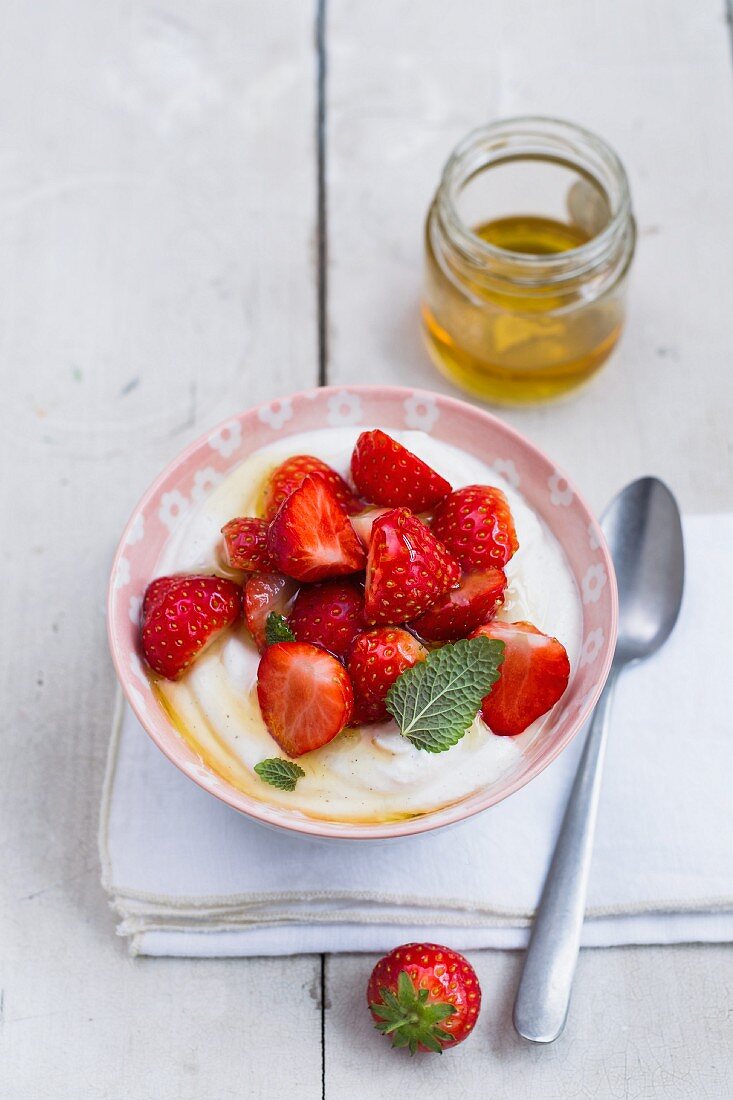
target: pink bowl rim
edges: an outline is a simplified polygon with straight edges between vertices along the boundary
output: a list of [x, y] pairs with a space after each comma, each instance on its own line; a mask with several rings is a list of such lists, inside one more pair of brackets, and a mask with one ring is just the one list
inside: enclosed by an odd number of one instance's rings
[[[610, 672], [616, 645], [618, 626], [618, 593], [614, 565], [602, 530], [594, 514], [565, 471], [517, 429], [489, 411], [455, 397], [424, 389], [397, 386], [333, 385], [309, 388], [263, 402], [226, 417], [200, 435], [167, 464], [138, 500], [123, 531], [113, 558], [107, 597], [107, 630], [109, 647], [117, 678], [128, 703], [148, 735], [164, 755], [196, 785], [235, 810], [265, 825], [298, 835], [331, 840], [378, 840], [404, 838], [429, 832], [466, 821], [504, 800], [529, 783], [550, 765], [574, 738], [587, 721], [596, 705]], [[251, 798], [232, 786], [222, 791], [212, 790], [200, 771], [177, 758], [173, 746], [181, 738], [161, 709], [161, 729], [151, 727], [137, 705], [134, 692], [130, 688], [114, 630], [114, 579], [129, 536], [137, 517], [171, 475], [205, 444], [211, 436], [232, 422], [267, 409], [275, 402], [285, 400], [293, 402], [339, 394], [345, 391], [358, 396], [383, 395], [398, 399], [428, 399], [494, 426], [513, 439], [533, 458], [553, 466], [570, 488], [593, 529], [609, 581], [611, 610], [595, 687], [545, 755], [527, 772], [500, 789], [487, 792], [484, 798], [469, 808], [463, 801], [421, 817], [369, 825], [347, 822], [328, 822], [294, 813], [292, 823], [283, 821], [281, 810]]]

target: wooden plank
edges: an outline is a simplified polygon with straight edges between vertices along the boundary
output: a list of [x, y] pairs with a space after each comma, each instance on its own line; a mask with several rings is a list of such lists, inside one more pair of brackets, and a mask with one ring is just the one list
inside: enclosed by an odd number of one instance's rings
[[609, 366], [585, 392], [554, 407], [501, 413], [571, 471], [592, 503], [600, 508], [627, 479], [652, 471], [668, 479], [689, 511], [724, 509], [733, 503], [729, 430], [733, 408], [729, 338], [731, 205], [729, 180], [733, 177], [733, 145], [722, 137], [733, 124], [729, 47], [721, 0], [663, 3], [652, 0], [620, 0], [612, 5], [569, 0], [561, 6], [469, 0], [450, 10], [436, 1], [363, 6], [332, 0], [329, 19], [329, 127], [330, 381], [402, 382], [453, 393], [427, 360], [418, 329], [424, 216], [447, 154], [469, 129], [491, 119], [532, 112], [570, 118], [601, 133], [617, 148], [629, 171], [640, 233], [632, 279], [628, 330]]
[[641, 1100], [713, 1100], [733, 1094], [733, 1063], [730, 1056], [730, 948], [726, 945], [585, 950], [581, 954], [567, 1030], [552, 1046], [534, 1046], [516, 1036], [511, 1021], [512, 1004], [521, 964], [520, 952], [472, 952], [482, 989], [482, 1012], [474, 1034], [460, 1047], [441, 1056], [410, 1057], [393, 1049], [372, 1027], [365, 1000], [366, 983], [376, 956], [332, 956], [326, 961], [329, 998], [326, 1014], [326, 1100], [357, 1095], [364, 1100], [391, 1095], [449, 1096], [452, 1100], [471, 1100], [486, 1096], [494, 1100], [561, 1100], [637, 1098]]
[[61, 0], [49, 6], [7, 6], [0, 49], [0, 358], [5, 386], [0, 409], [0, 505], [6, 585], [0, 651], [3, 692], [0, 823], [7, 841], [0, 885], [0, 968], [4, 990], [0, 1091], [5, 1100], [34, 1097], [181, 1100], [284, 1095], [296, 1068], [302, 1097], [321, 1097], [320, 961], [316, 958], [246, 961], [132, 960], [127, 956], [100, 888], [96, 841], [98, 809], [115, 682], [107, 653], [103, 604], [109, 560], [129, 509], [164, 462], [197, 434], [231, 410], [317, 381], [318, 361], [312, 241], [315, 223], [315, 69], [312, 4], [194, 0], [152, 6]]

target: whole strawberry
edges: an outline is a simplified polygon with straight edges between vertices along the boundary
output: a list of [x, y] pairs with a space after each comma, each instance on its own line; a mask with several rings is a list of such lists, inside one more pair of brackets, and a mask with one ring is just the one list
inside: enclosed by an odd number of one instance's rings
[[465, 571], [504, 566], [518, 549], [518, 542], [508, 501], [504, 493], [498, 488], [480, 485], [471, 485], [454, 491], [440, 502], [436, 508], [431, 523], [431, 528], [436, 537], [441, 540]]
[[354, 693], [354, 705], [353, 724], [381, 721], [387, 718], [386, 696], [390, 688], [400, 674], [428, 656], [428, 651], [411, 633], [398, 627], [382, 627], [359, 634], [353, 642], [347, 658], [347, 668], [352, 681]]
[[143, 602], [143, 617], [141, 633], [142, 645], [146, 660], [153, 671], [170, 680], [178, 679], [211, 642], [224, 630], [235, 622], [241, 613], [241, 590], [233, 582], [216, 576], [192, 575], [181, 575], [156, 579], [148, 587]]
[[356, 498], [345, 480], [334, 470], [319, 458], [311, 455], [296, 455], [287, 459], [273, 471], [265, 490], [263, 505], [263, 517], [268, 522], [273, 519], [280, 506], [294, 490], [298, 488], [308, 474], [317, 474], [326, 480], [335, 496], [348, 512], [358, 512], [364, 506]]
[[405, 508], [396, 508], [385, 513], [374, 522], [368, 554], [365, 595], [365, 610], [367, 622], [374, 624], [391, 624], [407, 622], [422, 614], [446, 592], [458, 585], [460, 578], [460, 569], [456, 561], [425, 524]]
[[472, 1031], [478, 1018], [481, 1004], [481, 990], [475, 971], [463, 955], [442, 946], [429, 943], [409, 943], [396, 948], [377, 963], [372, 972], [367, 989], [367, 999], [377, 1030], [392, 1037], [392, 1047], [409, 1049], [411, 1054], [421, 1051], [430, 1051], [438, 1053], [463, 1041]]

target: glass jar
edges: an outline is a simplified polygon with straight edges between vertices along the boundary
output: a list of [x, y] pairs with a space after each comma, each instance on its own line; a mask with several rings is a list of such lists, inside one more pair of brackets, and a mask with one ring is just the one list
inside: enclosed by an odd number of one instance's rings
[[426, 271], [422, 313], [428, 349], [439, 370], [470, 393], [493, 402], [517, 404], [553, 399], [580, 386], [598, 370], [617, 342], [624, 322], [627, 275], [635, 247], [635, 229], [626, 174], [615, 152], [595, 134], [569, 123], [548, 118], [524, 117], [502, 121], [472, 132], [458, 145], [446, 165], [426, 223]]

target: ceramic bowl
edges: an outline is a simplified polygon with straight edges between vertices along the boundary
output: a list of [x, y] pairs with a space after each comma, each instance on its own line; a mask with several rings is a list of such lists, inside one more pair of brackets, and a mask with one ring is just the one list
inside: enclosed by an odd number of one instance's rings
[[[235, 809], [263, 823], [314, 836], [347, 839], [377, 839], [411, 835], [462, 821], [502, 800], [533, 779], [566, 747], [587, 719], [607, 678], [617, 636], [617, 594], [612, 562], [598, 524], [566, 475], [517, 431], [482, 409], [449, 397], [405, 388], [351, 387], [307, 391], [248, 410], [223, 423], [191, 445], [163, 471], [135, 508], [116, 552], [109, 586], [108, 623], [111, 652], [122, 688], [141, 724], [162, 752], [190, 779]], [[246, 795], [206, 768], [173, 727], [152, 690], [142, 660], [139, 639], [139, 616], [142, 596], [166, 543], [187, 510], [253, 451], [280, 438], [321, 427], [363, 425], [394, 429], [419, 429], [479, 457], [513, 485], [545, 522], [562, 547], [575, 580], [582, 604], [582, 646], [567, 690], [538, 737], [523, 752], [521, 763], [495, 784], [445, 808], [406, 820], [366, 825], [321, 821], [283, 810]]]

